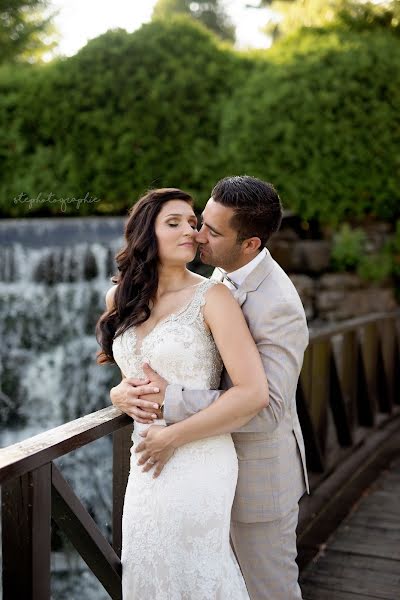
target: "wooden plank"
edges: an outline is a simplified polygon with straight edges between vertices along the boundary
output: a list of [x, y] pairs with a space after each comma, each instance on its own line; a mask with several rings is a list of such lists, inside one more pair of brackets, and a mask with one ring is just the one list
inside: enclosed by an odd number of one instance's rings
[[331, 352], [330, 345], [330, 341], [324, 340], [313, 343], [311, 355], [311, 390], [309, 411], [313, 426], [323, 457], [325, 457], [325, 450], [327, 427], [327, 413], [329, 398], [329, 379], [330, 357]]
[[310, 577], [313, 585], [321, 587], [329, 586], [336, 591], [346, 592], [350, 593], [375, 596], [387, 600], [394, 600], [399, 591], [399, 576], [385, 573], [380, 573], [366, 569], [358, 570], [350, 569], [345, 566], [346, 555], [343, 555], [343, 563], [340, 568], [333, 569], [329, 561], [324, 567], [321, 565], [314, 569]]
[[365, 375], [367, 384], [368, 398], [370, 405], [370, 409], [373, 416], [373, 421], [371, 425], [375, 425], [375, 416], [378, 410], [377, 370], [377, 364], [379, 341], [377, 326], [377, 322], [372, 322], [362, 327], [360, 334], [363, 361], [365, 369]]
[[334, 421], [338, 443], [342, 446], [352, 446], [352, 433], [349, 418], [347, 412], [341, 384], [338, 373], [338, 370], [334, 353], [332, 349], [330, 360], [330, 406]]
[[[340, 598], [376, 598], [382, 600], [395, 600], [400, 597], [400, 459], [391, 464], [390, 471], [385, 470], [378, 480], [367, 492], [346, 519], [328, 541], [327, 545], [314, 562], [303, 571], [300, 579], [304, 600], [321, 600], [325, 597], [330, 600], [336, 600]], [[393, 511], [388, 515], [387, 506]], [[375, 518], [371, 518], [371, 506]]]
[[394, 381], [393, 385], [394, 391], [394, 401], [398, 406], [400, 403], [400, 345], [398, 329], [396, 326], [396, 321], [394, 321], [394, 356], [393, 360], [394, 366]]
[[315, 329], [311, 325], [310, 330], [310, 344], [315, 341], [328, 340], [334, 335], [336, 335], [357, 329], [371, 323], [375, 323], [389, 318], [396, 322], [400, 316], [400, 310], [398, 309], [393, 311], [372, 313], [365, 316], [347, 320], [341, 323]]
[[110, 406], [22, 441], [0, 450], [0, 483], [22, 475], [52, 461], [53, 460], [102, 437], [132, 422], [131, 418], [115, 407]]
[[309, 470], [315, 472], [323, 472], [324, 468], [324, 463], [321, 450], [319, 444], [309, 412], [303, 386], [302, 380], [299, 380], [296, 393], [296, 399], [298, 415], [302, 430], [304, 439], [307, 465]]
[[302, 577], [307, 578], [307, 572], [311, 572], [315, 568], [319, 569], [321, 565], [325, 569], [327, 564], [332, 570], [332, 572], [339, 572], [343, 567], [350, 568], [355, 571], [371, 570], [376, 573], [387, 573], [395, 576], [400, 577], [400, 561], [393, 560], [389, 560], [385, 558], [377, 557], [370, 557], [367, 559], [364, 555], [352, 554], [334, 550], [328, 545], [327, 550], [321, 553], [320, 557], [304, 571]]
[[369, 427], [373, 427], [375, 422], [375, 405], [371, 390], [367, 381], [366, 368], [361, 344], [359, 342], [357, 349], [357, 357], [356, 361], [357, 367], [357, 403], [358, 423], [362, 426]]
[[5, 599], [44, 600], [50, 600], [50, 568], [51, 546], [51, 469], [50, 465], [45, 465], [38, 469], [4, 484], [2, 488], [2, 542], [3, 564], [3, 593]]
[[121, 575], [122, 571], [120, 559], [108, 542], [94, 521], [55, 465], [52, 465], [52, 474], [53, 491], [52, 498], [52, 517], [60, 529], [64, 531], [80, 555], [109, 594], [113, 600], [122, 600]]
[[130, 451], [132, 444], [132, 434], [133, 426], [131, 424], [113, 433], [113, 486], [112, 533], [113, 547], [118, 556], [121, 556], [122, 542], [122, 516], [126, 487], [130, 469]]
[[394, 560], [400, 560], [400, 538], [392, 535], [387, 530], [383, 535], [378, 537], [378, 530], [357, 530], [355, 527], [347, 530], [339, 529], [334, 538], [330, 543], [330, 548], [337, 551], [348, 552], [376, 557], [387, 558]]
[[378, 339], [377, 356], [377, 394], [379, 409], [382, 412], [387, 413], [391, 413], [393, 409], [393, 406], [391, 388], [388, 379], [388, 370], [383, 351], [382, 344], [383, 343], [382, 338]]
[[[380, 473], [400, 451], [400, 417], [397, 416], [387, 423], [382, 429], [370, 434], [361, 446], [352, 450], [346, 460], [332, 474], [319, 484], [317, 488], [312, 491], [311, 495], [304, 495], [300, 502], [300, 511], [298, 529], [298, 560], [299, 568], [303, 569], [318, 552], [320, 548], [349, 512], [351, 508], [370, 484], [376, 480]], [[380, 512], [382, 515], [382, 505], [380, 504]]]
[[396, 329], [392, 318], [382, 320], [379, 326], [382, 352], [386, 373], [386, 379], [388, 387], [389, 401], [392, 409], [396, 401], [395, 396], [395, 384], [397, 364], [396, 350]]
[[301, 585], [303, 600], [381, 600], [381, 597], [377, 596], [338, 591], [328, 584], [322, 586], [318, 584], [313, 584], [312, 582], [308, 582]]
[[355, 375], [357, 372], [357, 345], [358, 343], [356, 331], [350, 331], [343, 334], [341, 347], [338, 356], [340, 363], [338, 372], [342, 391], [346, 407], [346, 411], [350, 429], [352, 432], [356, 429], [357, 423], [357, 407], [356, 403], [357, 395], [357, 381]]
[[389, 529], [400, 532], [400, 521], [399, 516], [395, 514], [387, 515], [385, 509], [385, 513], [383, 516], [378, 514], [378, 512], [374, 513], [367, 511], [363, 512], [359, 511], [353, 516], [351, 522], [351, 526], [354, 527], [365, 528], [370, 526], [371, 522], [375, 521], [374, 528], [378, 530], [378, 533], [382, 532]]

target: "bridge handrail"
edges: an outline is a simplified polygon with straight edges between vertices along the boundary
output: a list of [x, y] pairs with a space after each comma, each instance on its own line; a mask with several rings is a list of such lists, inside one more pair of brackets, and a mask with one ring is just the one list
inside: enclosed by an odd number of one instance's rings
[[[14, 477], [19, 476], [31, 470], [39, 467], [51, 461], [132, 423], [132, 419], [113, 406], [110, 406], [61, 425], [0, 450], [0, 484]], [[400, 310], [388, 312], [380, 312], [344, 321], [338, 324], [324, 326], [317, 329], [310, 327], [310, 344], [330, 338], [334, 336], [358, 329], [368, 324], [395, 318], [400, 318]]]

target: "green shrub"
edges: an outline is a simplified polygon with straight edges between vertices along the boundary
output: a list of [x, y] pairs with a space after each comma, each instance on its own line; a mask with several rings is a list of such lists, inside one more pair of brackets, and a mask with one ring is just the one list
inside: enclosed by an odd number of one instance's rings
[[362, 229], [358, 228], [351, 229], [348, 223], [343, 224], [333, 237], [333, 243], [331, 257], [331, 265], [334, 270], [341, 271], [351, 271], [355, 272], [363, 279], [367, 281], [378, 282], [382, 282], [391, 278], [397, 283], [400, 283], [400, 219], [396, 224], [395, 232], [391, 235], [381, 249], [374, 253], [370, 253], [366, 252], [366, 247], [367, 237], [365, 233]]
[[331, 257], [332, 265], [335, 270], [340, 271], [354, 270], [360, 263], [365, 251], [366, 233], [360, 229], [351, 229], [349, 225], [346, 222], [334, 236]]
[[276, 44], [267, 55], [269, 62], [260, 63], [242, 87], [236, 89], [226, 106], [223, 115], [220, 146], [227, 172], [246, 172], [274, 182], [285, 204], [306, 219], [315, 218], [323, 222], [337, 224], [352, 217], [372, 215], [389, 220], [400, 213], [400, 40], [389, 32], [376, 31], [357, 33], [332, 30], [315, 32], [304, 32]]
[[381, 282], [390, 278], [393, 272], [393, 259], [391, 253], [384, 251], [382, 251], [376, 254], [362, 256], [357, 268], [357, 274], [364, 280], [375, 282]]
[[[7, 132], [1, 155], [0, 211], [5, 215], [22, 215], [28, 208], [23, 204], [14, 205], [13, 198], [23, 192], [30, 197], [51, 192], [60, 197], [84, 197], [86, 193], [101, 199], [101, 203], [86, 205], [82, 204], [78, 211], [71, 205], [67, 207], [66, 214], [94, 212], [115, 213], [122, 212], [149, 187], [180, 186], [201, 196], [202, 203], [207, 200], [210, 189], [220, 175], [217, 149], [222, 106], [236, 78], [241, 76], [245, 62], [226, 47], [219, 44], [213, 35], [187, 18], [178, 18], [168, 22], [152, 22], [130, 35], [122, 30], [110, 31], [92, 41], [75, 56], [29, 72], [24, 82], [22, 75], [0, 75], [0, 87], [4, 97], [0, 102], [0, 133]], [[31, 207], [30, 213], [41, 212], [60, 213], [60, 205], [50, 204]]]
[[314, 218], [333, 225], [369, 215], [388, 220], [400, 217], [400, 40], [389, 32], [377, 31], [354, 33], [335, 30], [303, 33], [275, 44], [271, 51], [234, 52], [189, 18], [179, 18], [166, 22], [155, 21], [130, 34], [122, 30], [110, 31], [89, 43], [77, 55], [43, 66], [0, 70], [0, 215], [9, 216], [40, 214], [62, 214], [60, 204], [49, 202], [29, 206], [12, 200], [22, 194], [30, 198], [52, 194], [58, 198], [84, 198], [86, 194], [101, 201], [90, 204], [68, 205], [64, 214], [123, 214], [136, 198], [150, 187], [179, 186], [195, 195], [199, 207], [203, 206], [215, 181], [228, 174], [247, 173], [274, 182], [286, 207], [294, 209], [304, 220]]

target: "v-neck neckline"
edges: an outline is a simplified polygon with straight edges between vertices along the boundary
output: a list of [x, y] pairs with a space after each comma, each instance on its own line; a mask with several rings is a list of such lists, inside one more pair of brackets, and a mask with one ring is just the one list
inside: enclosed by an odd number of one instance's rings
[[136, 355], [141, 355], [142, 350], [144, 341], [157, 329], [162, 325], [172, 319], [177, 317], [187, 310], [191, 305], [194, 301], [198, 293], [199, 288], [203, 285], [209, 280], [205, 279], [205, 280], [194, 286], [192, 286], [196, 288], [190, 300], [184, 305], [176, 312], [170, 313], [165, 317], [157, 322], [149, 332], [142, 337], [139, 338], [136, 332], [136, 327], [132, 325], [131, 331], [134, 337], [134, 347]]

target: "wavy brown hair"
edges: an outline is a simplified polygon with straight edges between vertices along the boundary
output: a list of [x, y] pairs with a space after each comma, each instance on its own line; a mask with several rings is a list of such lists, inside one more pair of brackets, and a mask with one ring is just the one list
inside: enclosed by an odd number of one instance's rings
[[155, 298], [158, 286], [158, 269], [159, 265], [158, 246], [155, 231], [155, 221], [164, 203], [173, 200], [182, 200], [189, 203], [193, 206], [194, 202], [192, 196], [177, 188], [162, 188], [150, 191], [137, 202], [130, 210], [124, 234], [126, 244], [115, 256], [118, 272], [110, 279], [114, 284], [118, 284], [114, 296], [114, 307], [110, 311], [106, 310], [99, 319], [96, 325], [96, 338], [101, 348], [97, 355], [97, 364], [114, 362], [112, 347], [113, 339], [133, 325], [141, 324], [149, 318], [151, 312], [150, 305]]

